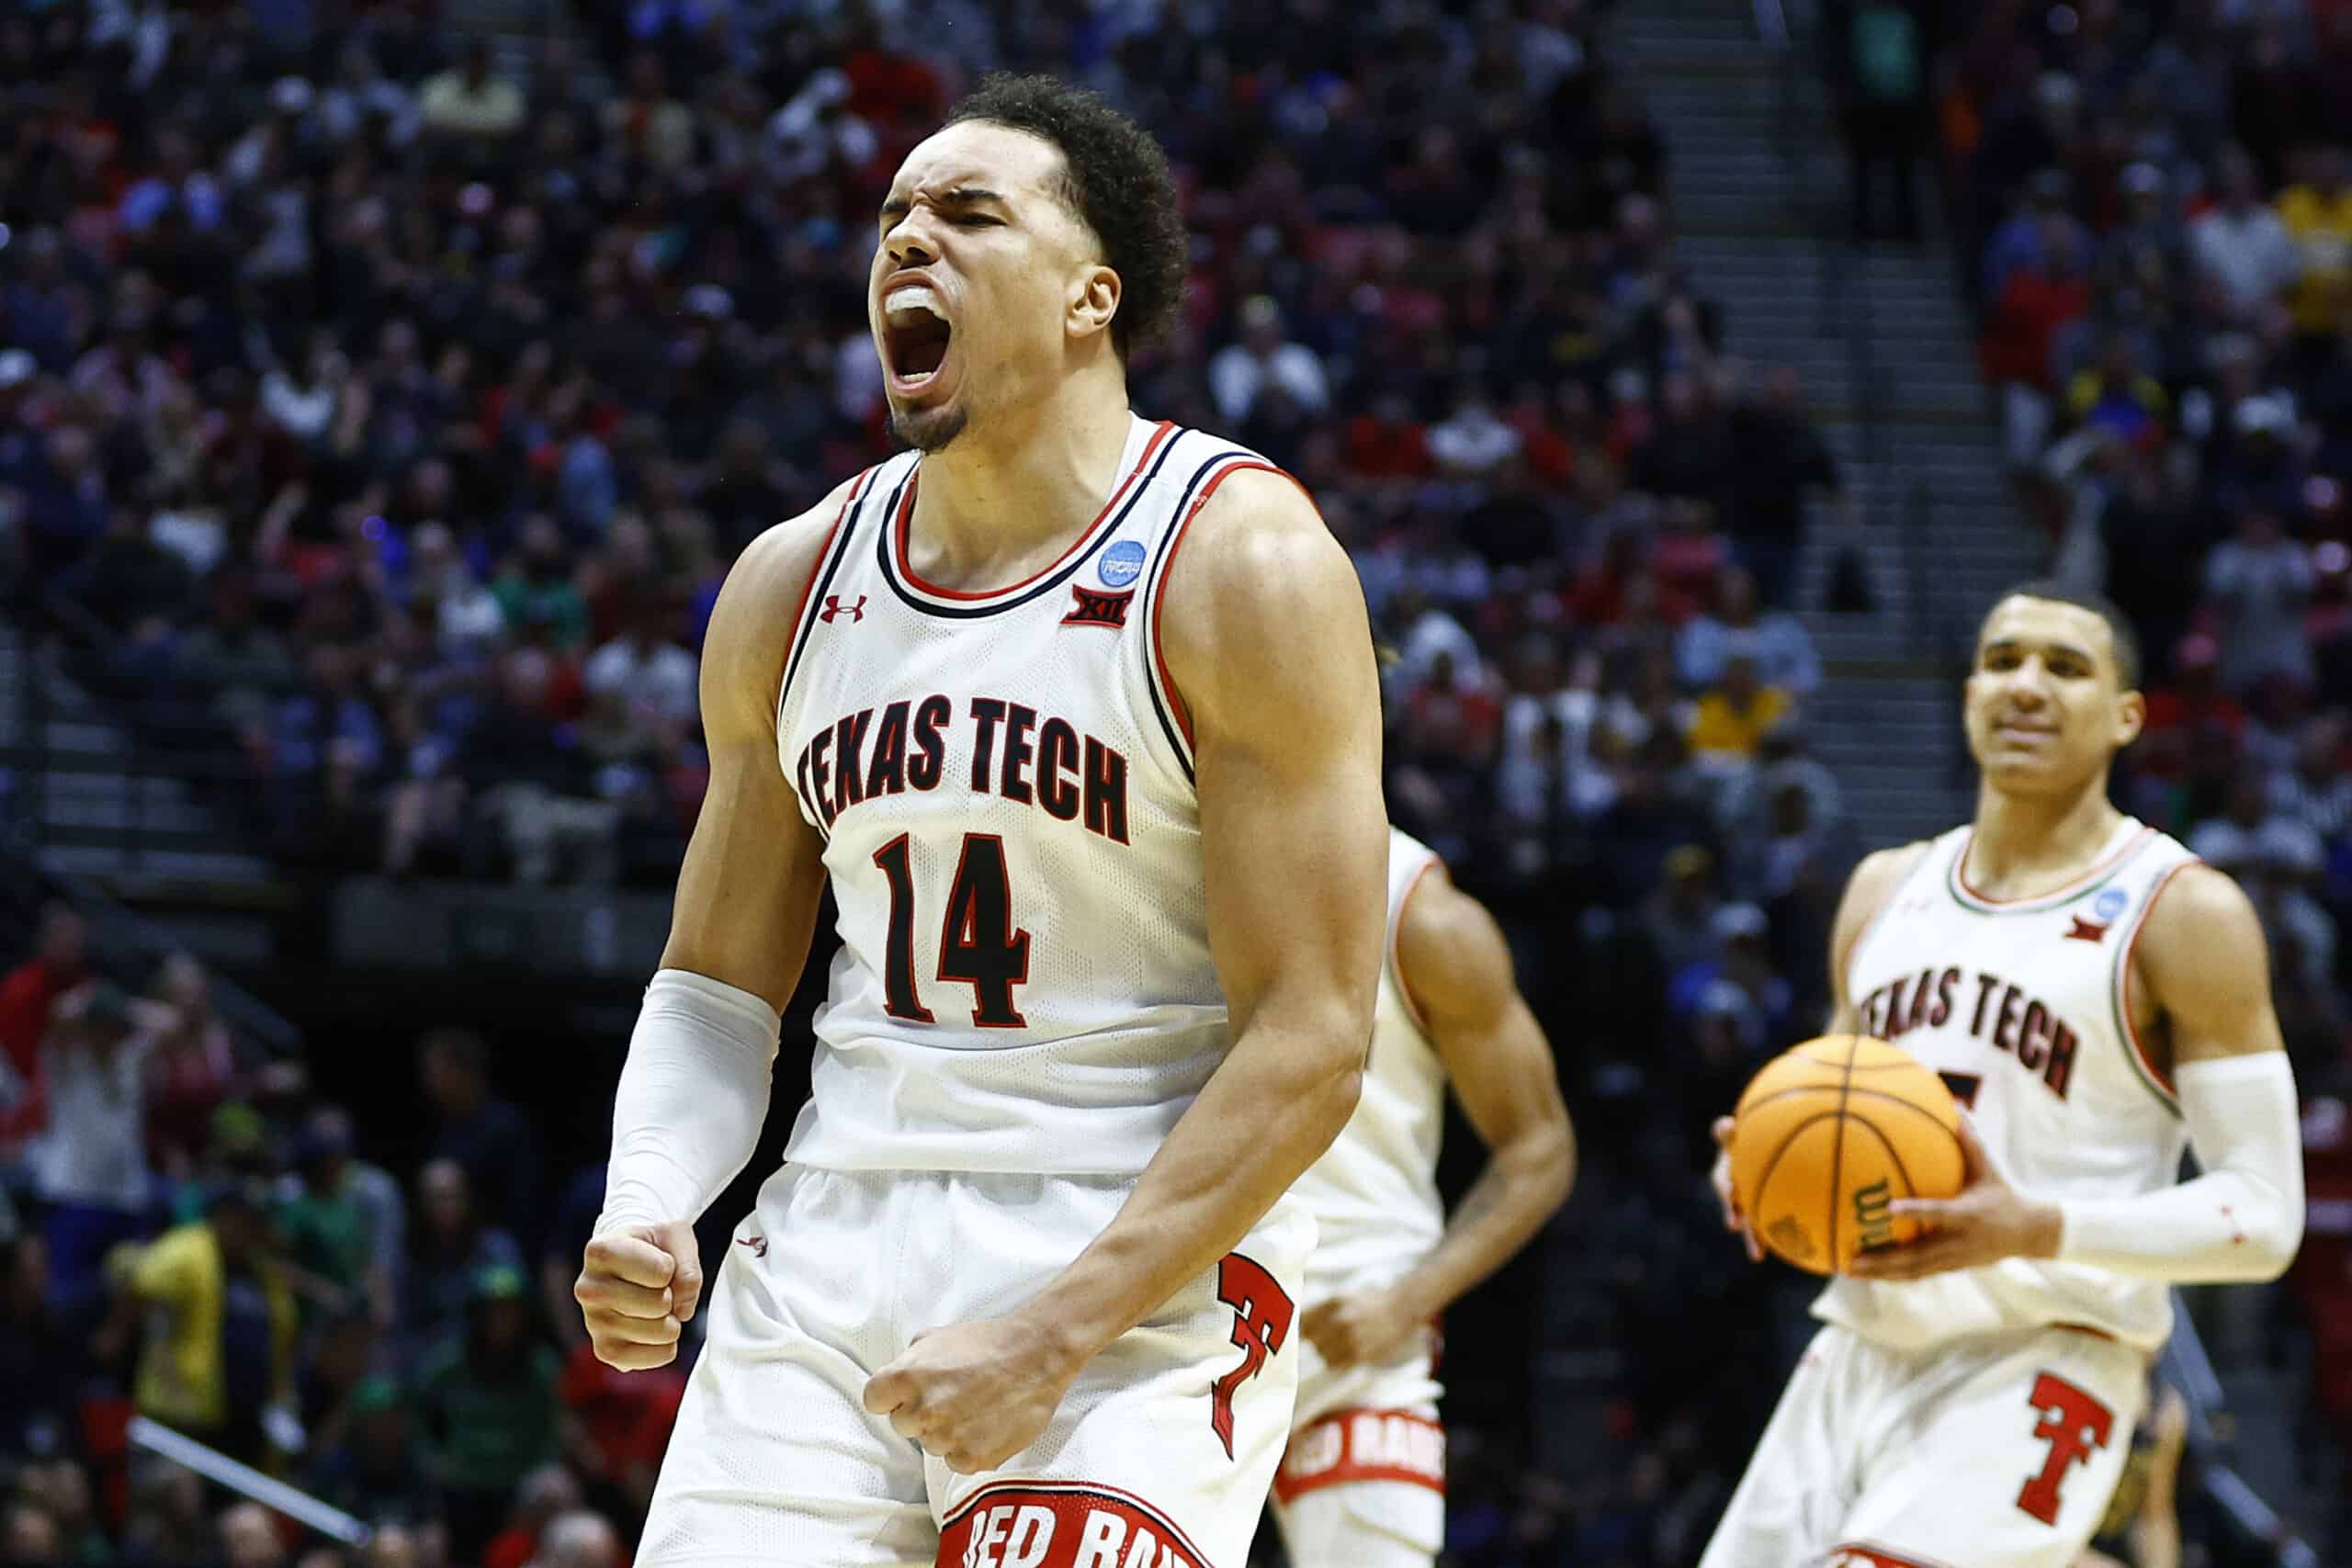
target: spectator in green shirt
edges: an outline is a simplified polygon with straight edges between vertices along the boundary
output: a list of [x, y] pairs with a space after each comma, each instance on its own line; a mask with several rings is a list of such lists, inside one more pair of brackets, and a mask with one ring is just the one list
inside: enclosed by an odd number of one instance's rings
[[297, 1145], [300, 1190], [280, 1207], [277, 1218], [292, 1262], [353, 1300], [364, 1303], [378, 1328], [389, 1328], [394, 1320], [406, 1213], [397, 1182], [379, 1168], [353, 1157], [351, 1119], [339, 1106], [321, 1106], [310, 1115]]
[[428, 1473], [444, 1488], [452, 1558], [470, 1562], [501, 1524], [515, 1487], [534, 1466], [557, 1454], [557, 1355], [551, 1348], [529, 1339], [529, 1303], [521, 1269], [500, 1263], [479, 1269], [474, 1278], [465, 1329], [430, 1351], [417, 1371], [413, 1402], [424, 1428]]
[[587, 640], [589, 626], [587, 604], [576, 586], [562, 534], [551, 518], [537, 514], [523, 524], [517, 554], [493, 582], [492, 592], [508, 626], [521, 629], [542, 624], [548, 627], [548, 645], [558, 651], [575, 654]]

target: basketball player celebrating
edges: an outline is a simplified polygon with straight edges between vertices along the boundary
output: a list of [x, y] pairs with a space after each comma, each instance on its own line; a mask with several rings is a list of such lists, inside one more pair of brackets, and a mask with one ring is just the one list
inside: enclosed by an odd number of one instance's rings
[[[1305, 1340], [1291, 1443], [1274, 1483], [1275, 1515], [1294, 1568], [1429, 1568], [1443, 1541], [1443, 1438], [1437, 1421], [1431, 1320], [1515, 1254], [1565, 1200], [1572, 1180], [1575, 1145], [1548, 1042], [1515, 985], [1509, 946], [1487, 909], [1453, 886], [1433, 852], [1393, 828], [1388, 858], [1388, 942], [1362, 1096], [1345, 1132], [1294, 1190], [1318, 1223], [1298, 1330]], [[1434, 1183], [1447, 1081], [1492, 1156], [1448, 1224]]]
[[598, 1355], [622, 1369], [666, 1363], [702, 1290], [690, 1224], [754, 1150], [780, 1026], [830, 878], [842, 945], [818, 1021], [811, 1099], [710, 1292], [708, 1329], [650, 1512], [639, 1564], [756, 1562], [767, 1568], [1223, 1568], [1241, 1561], [1289, 1427], [1297, 1295], [1313, 1222], [1281, 1197], [1345, 1124], [1357, 1099], [1380, 961], [1383, 862], [1377, 675], [1353, 570], [1296, 486], [1248, 450], [1130, 414], [1124, 360], [1176, 310], [1187, 244], [1165, 160], [1145, 133], [1091, 96], [1038, 77], [988, 82], [899, 167], [881, 210], [868, 308], [902, 453], [754, 542], [729, 577], [709, 628], [701, 694], [713, 774], [617, 1092], [606, 1200], [576, 1289]]
[[[1894, 1040], [1940, 1074], [1963, 1105], [1968, 1185], [1955, 1200], [1896, 1203], [1933, 1227], [1917, 1240], [1864, 1255], [1815, 1302], [1826, 1325], [1799, 1362], [1702, 1568], [1833, 1564], [1838, 1568], [2064, 1568], [2099, 1525], [2145, 1399], [2147, 1360], [2169, 1336], [2171, 1284], [2271, 1280], [2286, 1269], [2300, 1242], [2304, 1206], [2294, 1086], [2269, 997], [2267, 948], [2253, 908], [2233, 882], [2109, 803], [2109, 767], [2143, 724], [2137, 650], [2124, 617], [2103, 600], [2038, 582], [2003, 596], [1981, 626], [1963, 706], [1967, 737], [1982, 774], [1974, 821], [1930, 841], [1871, 854], [1857, 867], [1835, 920], [1833, 1030]], [[1726, 1161], [1717, 1161], [1716, 1183], [1736, 1229]], [[2194, 1148], [2202, 1175], [2177, 1180], [2183, 1147]]]

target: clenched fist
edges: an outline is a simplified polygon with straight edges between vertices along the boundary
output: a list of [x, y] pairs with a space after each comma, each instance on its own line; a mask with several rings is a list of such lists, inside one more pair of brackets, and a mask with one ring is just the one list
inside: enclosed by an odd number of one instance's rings
[[867, 1412], [888, 1417], [894, 1429], [963, 1475], [992, 1471], [1043, 1435], [1063, 1395], [1087, 1359], [1056, 1335], [1016, 1314], [923, 1330], [913, 1337], [906, 1351], [866, 1382], [863, 1400]]
[[1300, 1319], [1301, 1330], [1328, 1366], [1335, 1370], [1391, 1363], [1418, 1347], [1417, 1334], [1429, 1323], [1429, 1314], [1392, 1291], [1374, 1290], [1323, 1302], [1308, 1309]]
[[702, 1283], [697, 1245], [690, 1224], [671, 1222], [614, 1228], [591, 1238], [574, 1290], [597, 1358], [616, 1370], [630, 1371], [662, 1367], [673, 1359], [683, 1325], [695, 1312]]

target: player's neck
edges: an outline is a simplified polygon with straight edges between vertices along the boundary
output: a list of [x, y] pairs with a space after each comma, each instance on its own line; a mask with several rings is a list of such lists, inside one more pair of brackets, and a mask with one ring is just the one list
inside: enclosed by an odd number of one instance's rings
[[2004, 897], [2029, 897], [2049, 886], [2060, 886], [2097, 857], [2112, 838], [2123, 816], [2108, 798], [2103, 775], [2076, 795], [2048, 797], [2003, 794], [1987, 783], [1980, 784], [1978, 803], [1963, 869], [1972, 886], [1983, 888], [2005, 887]]
[[992, 414], [986, 434], [976, 429], [922, 460], [909, 546], [926, 579], [956, 588], [988, 588], [1020, 580], [1023, 570], [1048, 560], [1096, 518], [1120, 479], [1119, 466], [1133, 423], [1123, 382], [1084, 374], [1067, 378], [1055, 394], [1023, 411]]

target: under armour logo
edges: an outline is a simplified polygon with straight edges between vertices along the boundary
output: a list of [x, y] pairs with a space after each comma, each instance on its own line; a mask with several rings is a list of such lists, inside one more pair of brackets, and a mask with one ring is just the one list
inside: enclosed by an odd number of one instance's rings
[[2072, 922], [2071, 927], [2061, 940], [2078, 940], [2091, 942], [2095, 944], [2102, 942], [2108, 928], [2107, 924], [2095, 923], [2079, 916], [2071, 917]]
[[825, 607], [820, 614], [820, 621], [830, 624], [840, 615], [848, 614], [854, 624], [862, 620], [864, 605], [867, 597], [861, 593], [854, 604], [844, 605], [838, 595], [826, 595]]
[[735, 1238], [737, 1245], [743, 1246], [751, 1249], [755, 1257], [764, 1258], [768, 1250], [768, 1243], [764, 1235], [752, 1235]]
[[2243, 1229], [2235, 1218], [2233, 1206], [2226, 1204], [2219, 1205], [2221, 1213], [2232, 1227], [2233, 1233], [2231, 1238], [2231, 1246], [2236, 1247], [2245, 1245], [2247, 1238]]

